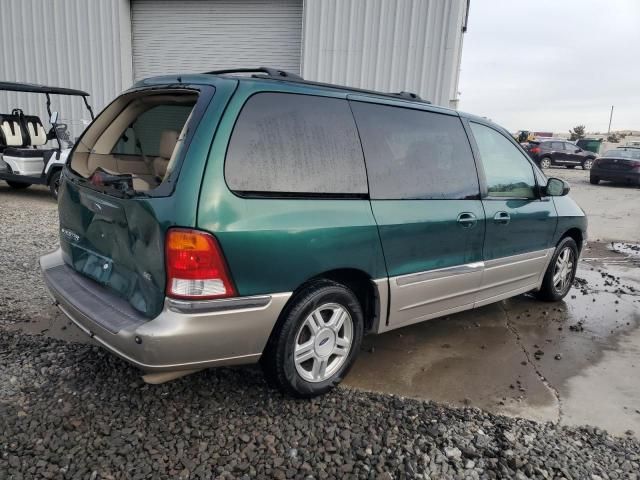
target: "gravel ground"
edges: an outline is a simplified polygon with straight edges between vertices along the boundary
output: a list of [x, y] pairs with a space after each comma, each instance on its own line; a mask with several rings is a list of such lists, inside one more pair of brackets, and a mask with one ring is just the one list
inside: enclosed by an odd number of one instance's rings
[[43, 305], [47, 305], [49, 297], [39, 271], [38, 256], [58, 248], [58, 218], [57, 205], [45, 187], [32, 187], [26, 191], [13, 192], [0, 181], [0, 224], [1, 228], [0, 239], [0, 325], [29, 319], [42, 314]]
[[8, 330], [8, 325], [51, 313], [50, 303], [37, 268], [37, 257], [57, 245], [57, 219], [55, 203], [38, 191], [24, 195], [2, 191], [0, 250], [0, 479], [62, 478], [95, 479], [140, 478], [473, 478], [637, 478], [640, 467], [640, 443], [632, 438], [615, 438], [596, 428], [569, 428], [492, 415], [473, 408], [455, 409], [436, 404], [340, 388], [330, 395], [310, 401], [291, 400], [268, 388], [258, 368], [209, 370], [158, 387], [142, 383], [138, 371], [97, 347], [70, 343]]
[[0, 478], [273, 478], [340, 477], [375, 478], [636, 478], [640, 468], [640, 443], [630, 438], [613, 438], [595, 428], [574, 429], [491, 415], [474, 408], [454, 409], [435, 404], [341, 389], [330, 395], [311, 401], [290, 400], [267, 388], [258, 369], [222, 369], [207, 371], [160, 386], [144, 385], [135, 370], [97, 347], [65, 343], [40, 337], [5, 331], [0, 340]]

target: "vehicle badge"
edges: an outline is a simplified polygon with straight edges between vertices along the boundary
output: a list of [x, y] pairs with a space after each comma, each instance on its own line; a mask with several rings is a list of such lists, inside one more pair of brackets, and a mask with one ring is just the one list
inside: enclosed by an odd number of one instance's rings
[[79, 235], [71, 230], [65, 228], [61, 228], [61, 232], [63, 236], [67, 239], [75, 242], [79, 241], [80, 237]]

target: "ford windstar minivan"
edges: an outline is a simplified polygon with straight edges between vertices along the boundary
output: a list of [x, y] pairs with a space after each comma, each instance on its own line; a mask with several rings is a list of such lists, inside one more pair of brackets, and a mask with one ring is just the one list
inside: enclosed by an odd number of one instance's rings
[[205, 74], [155, 77], [139, 82], [104, 109], [76, 143], [64, 170], [59, 192], [60, 250], [41, 258], [42, 272], [58, 306], [74, 323], [110, 351], [143, 370], [147, 381], [162, 382], [202, 368], [260, 362], [268, 380], [292, 396], [307, 397], [325, 393], [341, 381], [354, 361], [365, 333], [380, 333], [531, 292], [544, 301], [560, 301], [570, 290], [586, 235], [586, 217], [567, 195], [569, 187], [562, 179], [546, 178], [506, 131], [485, 119], [432, 105], [410, 93], [386, 94], [306, 81], [282, 71], [260, 68], [209, 72]]

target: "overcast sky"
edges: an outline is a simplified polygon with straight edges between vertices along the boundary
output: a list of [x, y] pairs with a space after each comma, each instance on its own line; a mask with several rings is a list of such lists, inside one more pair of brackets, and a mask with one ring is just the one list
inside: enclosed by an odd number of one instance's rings
[[615, 105], [612, 129], [640, 129], [640, 0], [471, 0], [468, 31], [464, 38], [460, 84], [460, 110], [488, 117], [512, 131], [525, 130], [564, 132], [579, 124], [585, 124], [589, 132], [607, 131], [611, 104]]

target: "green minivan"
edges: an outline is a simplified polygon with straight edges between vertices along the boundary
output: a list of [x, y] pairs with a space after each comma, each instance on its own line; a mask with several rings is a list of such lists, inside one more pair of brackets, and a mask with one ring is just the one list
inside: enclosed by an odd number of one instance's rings
[[547, 302], [561, 300], [571, 287], [588, 225], [583, 211], [567, 195], [570, 187], [562, 180], [545, 177], [507, 131], [482, 118], [435, 106], [410, 93], [387, 94], [307, 81], [295, 75], [266, 67], [149, 78], [139, 82], [108, 105], [79, 138], [65, 167], [59, 193], [60, 249], [41, 258], [42, 273], [58, 307], [79, 327], [107, 349], [144, 371], [147, 382], [158, 383], [204, 368], [260, 362], [269, 381], [291, 395], [308, 398], [328, 391], [342, 380], [358, 354], [363, 334], [383, 332], [476, 307], [528, 292]]

